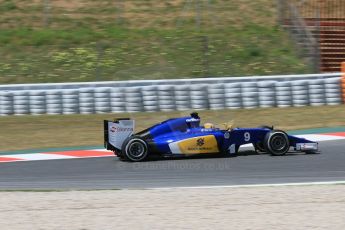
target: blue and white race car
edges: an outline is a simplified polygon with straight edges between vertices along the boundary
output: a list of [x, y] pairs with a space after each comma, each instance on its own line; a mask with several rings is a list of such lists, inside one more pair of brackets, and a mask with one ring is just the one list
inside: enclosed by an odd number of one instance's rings
[[134, 133], [134, 121], [127, 118], [112, 121], [104, 120], [104, 136], [105, 148], [114, 152], [119, 157], [125, 160], [137, 162], [147, 159], [150, 155], [157, 154], [164, 156], [187, 156], [199, 154], [212, 154], [233, 155], [237, 153], [241, 145], [249, 144], [253, 144], [256, 151], [269, 153], [278, 156], [285, 155], [292, 147], [294, 151], [307, 152], [314, 152], [318, 151], [318, 143], [302, 138], [289, 135], [283, 131], [274, 129], [266, 126], [255, 128], [233, 128], [229, 126], [222, 130], [209, 123], [200, 126], [200, 118], [197, 113], [192, 113], [191, 116], [171, 119], [162, 122], [135, 134]]

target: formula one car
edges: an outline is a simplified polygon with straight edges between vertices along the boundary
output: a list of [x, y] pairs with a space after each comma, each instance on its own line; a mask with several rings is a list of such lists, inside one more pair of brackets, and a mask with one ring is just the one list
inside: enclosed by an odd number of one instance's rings
[[159, 154], [163, 156], [185, 156], [199, 154], [217, 154], [230, 155], [237, 154], [240, 146], [246, 144], [253, 144], [256, 151], [269, 153], [278, 156], [284, 155], [289, 151], [291, 146], [295, 151], [306, 152], [316, 152], [318, 149], [318, 143], [302, 138], [289, 135], [280, 130], [275, 130], [271, 127], [266, 126], [255, 128], [232, 128], [231, 125], [222, 130], [214, 127], [212, 123], [207, 123], [203, 126], [200, 126], [200, 118], [197, 113], [192, 113], [189, 117], [185, 117], [170, 119], [162, 122], [140, 132], [134, 134], [134, 121], [127, 118], [113, 121], [104, 120], [104, 136], [105, 148], [112, 151], [122, 159], [136, 162], [145, 160], [149, 156], [153, 154]]

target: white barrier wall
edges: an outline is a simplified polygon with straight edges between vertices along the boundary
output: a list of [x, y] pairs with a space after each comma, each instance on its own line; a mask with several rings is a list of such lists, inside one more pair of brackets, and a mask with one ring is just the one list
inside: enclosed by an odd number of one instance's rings
[[5, 86], [0, 87], [0, 115], [51, 114], [78, 114], [140, 112], [198, 110], [210, 109], [214, 110], [225, 109], [278, 107], [336, 105], [342, 103], [341, 94], [341, 78], [339, 73], [329, 75], [303, 75], [299, 78], [288, 76], [240, 78], [205, 79], [189, 80], [184, 84], [180, 84], [183, 81], [177, 80], [179, 84], [169, 84], [175, 80], [167, 80], [164, 85], [162, 81], [147, 81], [146, 84], [139, 85], [134, 82], [122, 83], [118, 86], [114, 86], [110, 81], [108, 88], [104, 83], [92, 86], [84, 84], [74, 84], [80, 87], [69, 87], [57, 89], [48, 84], [45, 90], [40, 86], [30, 90], [27, 85], [13, 87], [17, 90], [5, 90]]

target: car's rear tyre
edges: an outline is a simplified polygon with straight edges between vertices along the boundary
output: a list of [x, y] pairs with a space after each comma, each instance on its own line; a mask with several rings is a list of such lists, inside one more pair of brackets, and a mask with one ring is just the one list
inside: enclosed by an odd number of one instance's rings
[[279, 130], [272, 130], [272, 131], [266, 134], [264, 141], [264, 146], [267, 152], [271, 154], [276, 156], [280, 156], [284, 155], [289, 151], [290, 147], [289, 139], [287, 134], [283, 131]]
[[132, 136], [128, 138], [127, 138], [123, 144], [122, 147], [121, 155], [127, 160], [131, 161], [136, 162], [142, 161], [146, 159], [148, 155], [148, 147], [146, 142], [141, 138], [137, 136]]

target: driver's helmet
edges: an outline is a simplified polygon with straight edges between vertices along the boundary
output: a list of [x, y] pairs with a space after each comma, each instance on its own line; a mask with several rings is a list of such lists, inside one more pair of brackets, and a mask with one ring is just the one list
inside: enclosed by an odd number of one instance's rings
[[198, 113], [193, 113], [190, 115], [192, 116], [187, 119], [186, 120], [187, 126], [190, 128], [196, 128], [200, 126], [200, 116], [199, 118]]
[[211, 129], [215, 128], [215, 125], [212, 123], [205, 123], [204, 126], [205, 129]]

